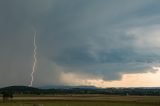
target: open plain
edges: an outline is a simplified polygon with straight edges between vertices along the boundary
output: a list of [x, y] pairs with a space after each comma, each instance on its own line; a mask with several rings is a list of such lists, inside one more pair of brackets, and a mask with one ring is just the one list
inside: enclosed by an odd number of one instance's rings
[[3, 102], [2, 97], [0, 101], [0, 106], [160, 106], [160, 97], [158, 96], [119, 96], [101, 95], [64, 95], [59, 95], [57, 96], [17, 96], [12, 99], [5, 102]]

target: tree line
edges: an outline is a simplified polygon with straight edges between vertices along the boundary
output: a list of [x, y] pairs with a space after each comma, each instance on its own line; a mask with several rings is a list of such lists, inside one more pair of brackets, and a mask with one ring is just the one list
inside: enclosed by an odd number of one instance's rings
[[61, 94], [63, 95], [68, 94], [96, 94], [113, 95], [138, 95], [145, 96], [143, 95], [150, 96], [160, 96], [160, 89], [154, 88], [149, 88], [151, 89], [145, 88], [108, 88], [104, 89], [98, 88], [91, 89], [93, 88], [66, 88], [68, 89], [63, 88], [55, 89], [56, 88], [52, 89], [40, 89], [31, 87], [21, 86], [14, 86], [12, 87], [8, 87], [0, 89], [0, 94], [4, 95], [5, 94], [7, 93], [12, 94], [32, 94], [39, 95], [50, 94], [54, 95]]

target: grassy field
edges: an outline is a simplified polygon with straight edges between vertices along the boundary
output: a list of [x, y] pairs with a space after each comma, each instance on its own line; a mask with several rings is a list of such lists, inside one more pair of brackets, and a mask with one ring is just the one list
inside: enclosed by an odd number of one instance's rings
[[49, 96], [43, 97], [45, 96], [35, 97], [14, 97], [14, 99], [7, 102], [2, 102], [2, 99], [0, 102], [0, 106], [160, 106], [160, 97], [152, 96], [107, 96], [101, 95], [103, 96], [59, 96], [53, 97]]

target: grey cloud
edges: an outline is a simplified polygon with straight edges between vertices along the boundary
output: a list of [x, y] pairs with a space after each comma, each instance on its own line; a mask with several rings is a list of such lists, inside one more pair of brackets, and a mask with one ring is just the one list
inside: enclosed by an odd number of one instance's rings
[[[160, 2], [156, 0], [149, 0], [133, 1], [123, 0], [119, 1], [113, 0], [114, 1], [104, 0], [100, 1], [94, 0], [60, 0], [14, 0], [2, 0], [0, 3], [0, 42], [0, 86], [19, 84], [28, 84], [30, 77], [30, 73], [32, 69], [33, 47], [33, 33], [32, 26], [37, 30], [38, 62], [37, 69], [35, 75], [35, 80], [34, 84], [38, 86], [50, 84], [63, 84], [59, 78], [61, 72], [80, 72], [102, 77], [107, 80], [119, 79], [123, 73], [134, 73], [147, 72], [143, 70], [148, 70], [153, 62], [157, 64], [159, 59], [159, 55], [153, 52], [148, 51], [147, 53], [143, 51], [139, 52], [139, 48], [135, 47], [136, 38], [127, 34], [128, 29], [131, 29], [139, 25], [144, 25], [147, 21], [148, 25], [157, 23], [156, 22], [153, 17], [158, 17], [159, 13], [155, 11], [159, 8], [156, 4]], [[149, 9], [154, 5], [156, 7], [151, 10], [155, 13], [149, 11], [144, 12]], [[149, 17], [144, 19], [144, 16]], [[143, 15], [139, 14], [143, 13]]]

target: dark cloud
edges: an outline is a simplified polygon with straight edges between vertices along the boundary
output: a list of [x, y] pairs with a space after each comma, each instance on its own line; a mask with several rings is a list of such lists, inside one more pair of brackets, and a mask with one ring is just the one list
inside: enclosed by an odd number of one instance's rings
[[[148, 71], [151, 65], [155, 63], [159, 63], [159, 50], [154, 47], [159, 47], [157, 43], [151, 43], [155, 40], [146, 39], [142, 32], [146, 30], [145, 26], [154, 26], [159, 18], [158, 8], [159, 1], [153, 0], [130, 1], [126, 0], [118, 1], [112, 0], [114, 1], [103, 0], [99, 1], [95, 0], [60, 0], [8, 0], [1, 0], [0, 3], [0, 55], [0, 86], [20, 84], [28, 85], [30, 78], [30, 73], [32, 69], [33, 51], [33, 28], [37, 30], [38, 62], [35, 75], [35, 80], [34, 84], [39, 86], [53, 84], [63, 84], [59, 76], [63, 72], [84, 73], [96, 76], [102, 76], [103, 79], [107, 80], [120, 79], [122, 74], [127, 73], [139, 73]], [[145, 44], [140, 44], [139, 40], [146, 42], [151, 46], [149, 50], [147, 50]], [[155, 8], [150, 11], [145, 11], [150, 9], [154, 4]], [[153, 29], [149, 27], [150, 31], [148, 36], [150, 36]]]

